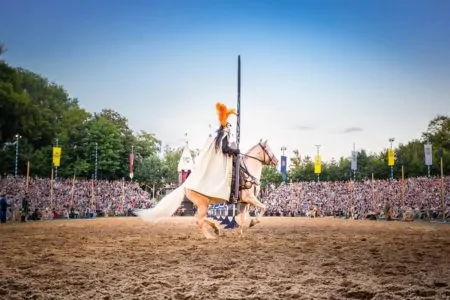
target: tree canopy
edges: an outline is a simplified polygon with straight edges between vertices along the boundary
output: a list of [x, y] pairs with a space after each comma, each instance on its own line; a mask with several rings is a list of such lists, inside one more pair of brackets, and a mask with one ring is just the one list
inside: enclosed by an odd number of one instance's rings
[[[430, 168], [430, 172], [432, 176], [440, 175], [440, 158], [438, 152], [442, 151], [442, 157], [444, 162], [444, 173], [448, 174], [450, 170], [450, 131], [450, 116], [438, 115], [430, 121], [428, 127], [420, 139], [413, 140], [405, 144], [399, 144], [395, 151], [394, 177], [397, 178], [401, 177], [401, 170], [403, 165], [405, 177], [416, 177], [427, 176], [428, 170], [425, 161], [424, 145], [428, 142], [432, 143], [433, 151], [433, 164]], [[388, 148], [378, 153], [368, 153], [363, 149], [357, 152], [357, 163], [356, 180], [362, 180], [371, 178], [373, 173], [375, 179], [388, 179], [390, 176], [390, 168], [387, 160]], [[317, 176], [314, 172], [314, 162], [312, 158], [308, 156], [301, 157], [298, 150], [294, 150], [291, 159], [291, 167], [287, 174], [288, 180], [297, 181], [312, 181], [317, 180]], [[331, 161], [322, 163], [322, 171], [320, 175], [321, 180], [337, 181], [345, 180], [349, 180], [354, 177], [351, 168], [351, 157], [342, 157], [338, 160], [332, 159]], [[274, 183], [281, 182], [281, 177], [280, 175]], [[268, 182], [273, 182], [269, 178]]]
[[[158, 185], [162, 185], [162, 178], [166, 177], [169, 181], [174, 179], [174, 174], [162, 167], [168, 159], [159, 157], [161, 142], [151, 133], [144, 131], [136, 133], [130, 129], [127, 118], [112, 109], [106, 108], [99, 112], [91, 113], [80, 107], [78, 99], [70, 97], [67, 91], [60, 85], [50, 82], [44, 77], [27, 70], [10, 66], [7, 62], [0, 60], [0, 146], [0, 173], [5, 174], [12, 173], [15, 165], [15, 147], [16, 135], [20, 136], [18, 174], [26, 174], [26, 162], [30, 160], [33, 176], [48, 177], [52, 167], [52, 147], [58, 144], [62, 149], [61, 164], [58, 170], [59, 177], [70, 177], [74, 174], [78, 177], [91, 178], [95, 170], [95, 161], [97, 156], [98, 179], [120, 179], [129, 177], [129, 155], [133, 149], [135, 156], [135, 178], [140, 181], [149, 182]], [[5, 47], [0, 44], [0, 50], [4, 51]], [[142, 169], [159, 170], [157, 171], [146, 171]]]
[[[18, 135], [20, 144], [18, 174], [25, 174], [27, 161], [31, 162], [33, 176], [48, 177], [52, 166], [52, 147], [56, 145], [62, 147], [61, 164], [58, 170], [59, 177], [72, 177], [75, 173], [76, 177], [92, 178], [95, 170], [95, 162], [97, 157], [98, 179], [120, 179], [129, 177], [129, 155], [133, 149], [135, 156], [135, 179], [149, 186], [161, 186], [165, 183], [176, 182], [178, 178], [177, 165], [181, 155], [181, 149], [161, 149], [161, 142], [153, 133], [144, 131], [134, 132], [129, 126], [127, 118], [110, 108], [106, 108], [98, 112], [90, 112], [80, 107], [78, 99], [71, 97], [64, 87], [26, 69], [13, 67], [1, 58], [7, 48], [0, 42], [0, 170], [2, 174], [12, 173], [15, 165], [15, 143]], [[430, 172], [435, 175], [439, 174], [438, 150], [443, 149], [444, 161], [450, 162], [450, 116], [439, 115], [432, 119], [419, 140], [415, 140], [397, 146], [394, 172], [396, 177], [400, 176], [402, 164], [407, 177], [425, 176], [428, 172], [424, 162], [424, 142], [433, 143], [433, 164]], [[368, 153], [364, 150], [358, 151], [358, 169], [355, 178], [360, 180], [371, 177], [372, 172], [377, 179], [389, 178], [390, 170], [387, 164], [387, 148], [379, 153]], [[305, 181], [316, 180], [313, 157], [302, 156], [296, 149], [290, 157], [291, 166], [288, 172], [288, 181]], [[347, 180], [352, 177], [350, 157], [341, 157], [322, 164], [321, 180]], [[279, 170], [263, 167], [262, 184], [273, 183], [280, 183], [282, 179]], [[444, 172], [448, 174], [450, 166], [447, 162]]]

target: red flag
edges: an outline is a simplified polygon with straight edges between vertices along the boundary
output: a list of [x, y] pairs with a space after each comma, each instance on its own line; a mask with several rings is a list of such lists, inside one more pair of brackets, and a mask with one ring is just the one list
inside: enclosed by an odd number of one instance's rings
[[134, 153], [131, 153], [130, 156], [130, 173], [133, 173], [134, 165]]

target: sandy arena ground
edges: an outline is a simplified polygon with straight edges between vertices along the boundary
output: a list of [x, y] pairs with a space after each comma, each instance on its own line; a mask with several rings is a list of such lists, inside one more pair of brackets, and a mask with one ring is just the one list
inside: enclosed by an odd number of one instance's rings
[[295, 299], [450, 299], [450, 226], [424, 223], [384, 222], [294, 218], [265, 218], [262, 223], [248, 230], [245, 238], [239, 238], [236, 232], [227, 231], [216, 241], [205, 240], [193, 223], [193, 219], [179, 217], [153, 227], [137, 218], [111, 218], [87, 220], [32, 222], [25, 224], [1, 224], [0, 229], [0, 299]]

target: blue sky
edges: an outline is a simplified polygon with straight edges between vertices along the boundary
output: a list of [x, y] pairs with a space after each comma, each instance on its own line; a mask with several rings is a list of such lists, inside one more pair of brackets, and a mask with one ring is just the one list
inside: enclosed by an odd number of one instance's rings
[[236, 104], [236, 84], [237, 54], [242, 56], [242, 106], [241, 149], [245, 150], [266, 137], [275, 153], [280, 154], [281, 145], [288, 147], [288, 157], [293, 149], [299, 149], [302, 155], [315, 155], [315, 144], [322, 144], [321, 152], [324, 159], [350, 155], [353, 143], [370, 151], [379, 151], [388, 146], [390, 137], [395, 137], [397, 142], [405, 142], [419, 137], [435, 114], [450, 114], [450, 1], [262, 1], [94, 1], [19, 0], [0, 2], [0, 40], [7, 45], [8, 51], [4, 58], [13, 65], [25, 67], [65, 86], [72, 97], [78, 98], [82, 106], [90, 111], [98, 111], [105, 107], [115, 109], [128, 118], [132, 128], [155, 133], [165, 144], [182, 145], [184, 133], [188, 133], [192, 148], [201, 148], [209, 132], [209, 123], [216, 129], [215, 101], [221, 101], [233, 108]]

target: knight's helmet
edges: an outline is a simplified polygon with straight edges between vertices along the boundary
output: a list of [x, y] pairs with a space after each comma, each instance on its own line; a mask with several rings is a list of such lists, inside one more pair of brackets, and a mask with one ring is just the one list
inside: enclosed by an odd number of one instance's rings
[[226, 105], [222, 103], [218, 102], [216, 104], [216, 111], [218, 115], [218, 118], [220, 125], [219, 129], [217, 130], [216, 141], [216, 145], [217, 147], [225, 133], [229, 133], [231, 125], [227, 122], [230, 115], [235, 114], [233, 115], [237, 115], [236, 110], [234, 109], [228, 109]]

